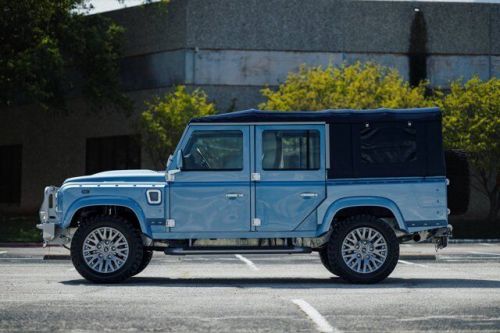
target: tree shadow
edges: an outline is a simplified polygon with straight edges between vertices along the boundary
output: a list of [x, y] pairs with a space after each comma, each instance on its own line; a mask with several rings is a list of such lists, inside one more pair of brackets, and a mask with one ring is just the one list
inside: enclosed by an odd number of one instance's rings
[[[179, 278], [157, 277], [135, 277], [119, 284], [106, 284], [110, 286], [131, 287], [147, 286], [180, 288], [184, 287], [189, 288], [215, 288], [225, 287], [236, 288], [261, 288], [284, 289], [310, 289], [317, 288], [358, 289], [410, 288], [461, 288], [465, 289], [476, 288], [489, 288], [493, 289], [500, 288], [500, 281], [496, 280], [491, 280], [440, 278], [415, 278], [411, 279], [393, 278], [389, 278], [377, 284], [351, 284], [337, 277], [327, 278], [290, 278], [286, 277], [280, 278]], [[76, 280], [61, 281], [62, 284], [70, 286], [91, 285], [96, 285], [83, 279]]]

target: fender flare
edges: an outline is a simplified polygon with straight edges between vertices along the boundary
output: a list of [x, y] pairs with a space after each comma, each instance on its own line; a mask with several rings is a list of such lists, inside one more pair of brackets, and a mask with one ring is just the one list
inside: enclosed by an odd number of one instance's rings
[[375, 197], [372, 196], [368, 197], [349, 197], [340, 199], [332, 203], [328, 208], [322, 219], [321, 230], [322, 233], [328, 231], [335, 215], [342, 209], [347, 208], [365, 206], [371, 206], [385, 208], [390, 210], [393, 214], [398, 224], [399, 228], [403, 231], [408, 232], [404, 219], [398, 207], [392, 200], [382, 197]]
[[74, 215], [79, 209], [87, 207], [96, 206], [119, 206], [127, 208], [131, 210], [136, 216], [139, 222], [142, 233], [149, 235], [145, 217], [144, 213], [142, 209], [135, 201], [128, 197], [120, 196], [94, 196], [88, 197], [81, 198], [73, 202], [68, 209], [62, 220], [61, 228], [68, 228], [72, 220]]

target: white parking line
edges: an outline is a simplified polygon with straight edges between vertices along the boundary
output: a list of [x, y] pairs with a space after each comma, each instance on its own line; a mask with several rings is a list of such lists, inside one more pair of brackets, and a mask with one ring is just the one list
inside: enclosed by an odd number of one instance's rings
[[425, 268], [430, 267], [427, 265], [419, 264], [403, 260], [398, 260], [398, 262], [404, 264], [408, 265], [412, 265], [420, 267], [424, 267]]
[[485, 252], [473, 251], [469, 251], [468, 253], [474, 254], [487, 255], [500, 256], [500, 253]]
[[76, 270], [73, 266], [73, 268], [68, 269], [68, 271], [76, 271]]
[[9, 252], [6, 251], [0, 251], [0, 254], [5, 254]]
[[253, 270], [258, 271], [259, 269], [252, 261], [248, 259], [241, 255], [237, 254], [234, 256], [243, 262]]
[[298, 306], [316, 325], [319, 332], [334, 332], [338, 333], [340, 331], [331, 326], [331, 324], [313, 307], [308, 303], [302, 299], [293, 299], [292, 302]]

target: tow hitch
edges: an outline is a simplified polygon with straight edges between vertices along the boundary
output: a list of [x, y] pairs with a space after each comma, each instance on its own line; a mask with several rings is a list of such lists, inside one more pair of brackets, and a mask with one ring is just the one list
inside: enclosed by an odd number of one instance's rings
[[449, 238], [452, 237], [452, 232], [453, 228], [452, 225], [449, 225], [445, 228], [443, 228], [437, 229], [432, 238], [435, 245], [436, 251], [436, 252], [440, 249], [447, 247]]

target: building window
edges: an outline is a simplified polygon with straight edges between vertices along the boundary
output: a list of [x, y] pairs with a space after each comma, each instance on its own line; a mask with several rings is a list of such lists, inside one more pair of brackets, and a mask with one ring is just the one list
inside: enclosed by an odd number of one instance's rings
[[109, 136], [111, 137], [88, 138], [86, 144], [86, 174], [92, 174], [103, 171], [126, 169], [140, 169], [140, 155], [141, 151], [140, 146], [140, 139], [136, 136]]
[[320, 153], [319, 132], [315, 130], [265, 130], [263, 134], [262, 144], [263, 150], [262, 168], [265, 170], [318, 170], [320, 167]]
[[0, 203], [16, 204], [20, 203], [21, 195], [22, 150], [22, 145], [7, 145], [3, 146], [0, 146]]
[[243, 169], [243, 135], [241, 131], [194, 131], [183, 153], [184, 163], [183, 170], [190, 171], [219, 171], [223, 170], [228, 171], [232, 170], [235, 171]]

